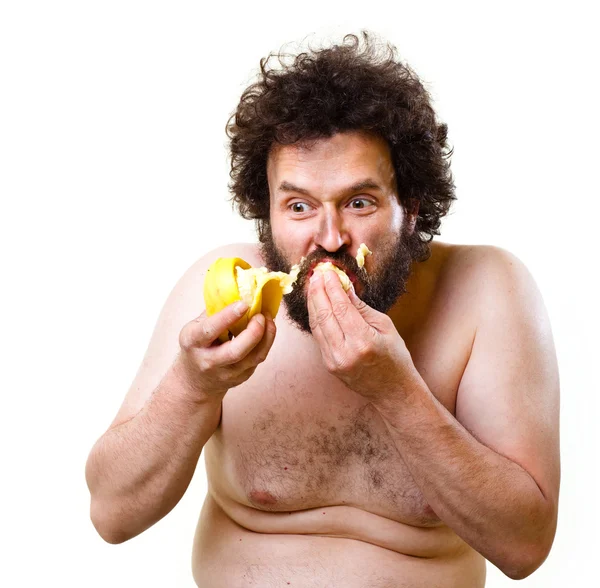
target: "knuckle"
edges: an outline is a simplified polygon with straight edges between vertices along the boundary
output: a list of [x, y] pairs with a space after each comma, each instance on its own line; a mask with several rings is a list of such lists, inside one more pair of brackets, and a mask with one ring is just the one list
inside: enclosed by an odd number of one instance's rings
[[372, 345], [364, 344], [359, 346], [354, 349], [353, 358], [351, 365], [352, 370], [363, 368], [368, 365], [371, 365], [375, 356], [375, 350]]
[[374, 349], [372, 343], [365, 341], [363, 341], [357, 344], [355, 352], [357, 357], [357, 360], [361, 361], [362, 360], [367, 360], [373, 353]]
[[332, 361], [334, 373], [342, 373], [348, 369], [348, 362], [345, 357], [333, 356]]
[[201, 372], [206, 372], [204, 373], [211, 371], [215, 366], [214, 361], [208, 357], [204, 356], [201, 356], [198, 361], [198, 366]]
[[230, 346], [227, 353], [227, 361], [231, 363], [238, 363], [242, 359], [243, 355], [242, 350], [238, 347], [234, 346]]
[[395, 327], [392, 319], [389, 315], [385, 314], [382, 314], [381, 319], [383, 323], [383, 326], [388, 328], [388, 329], [392, 328], [393, 330]]
[[312, 332], [313, 332], [318, 325], [318, 322], [315, 316], [309, 316], [309, 326]]
[[194, 341], [193, 337], [191, 333], [191, 328], [185, 327], [180, 331], [179, 338], [179, 345], [183, 350], [188, 351], [194, 346]]
[[315, 318], [316, 324], [322, 324], [326, 322], [331, 316], [331, 311], [328, 309], [320, 309], [317, 313]]
[[334, 375], [338, 375], [342, 373], [343, 371], [341, 363], [334, 357], [333, 356], [326, 364], [327, 368], [330, 373]]
[[216, 377], [219, 382], [223, 384], [230, 383], [231, 381], [231, 374], [230, 370], [226, 369], [222, 369], [217, 373]]
[[204, 340], [211, 340], [215, 338], [217, 334], [211, 324], [207, 321], [203, 321], [200, 327], [200, 331]]
[[332, 366], [333, 372], [337, 375], [343, 375], [360, 369], [364, 359], [360, 353], [353, 352], [351, 353], [346, 352], [342, 354], [334, 354], [332, 357]]
[[253, 320], [255, 333], [259, 334], [263, 334], [263, 330], [267, 328], [266, 323], [264, 317], [262, 320], [262, 325], [259, 320], [258, 316]]
[[340, 302], [335, 302], [332, 307], [333, 313], [338, 317], [342, 318], [347, 314], [348, 310], [349, 307], [347, 303], [339, 301]]

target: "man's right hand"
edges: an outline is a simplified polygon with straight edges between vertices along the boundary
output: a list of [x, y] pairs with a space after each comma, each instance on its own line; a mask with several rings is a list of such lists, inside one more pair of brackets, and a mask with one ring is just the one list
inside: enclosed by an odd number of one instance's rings
[[259, 364], [265, 360], [276, 336], [276, 327], [273, 319], [259, 314], [252, 317], [246, 329], [233, 339], [221, 344], [218, 340], [219, 335], [235, 324], [249, 307], [244, 303], [236, 302], [209, 317], [204, 312], [197, 318], [186, 324], [180, 332], [179, 341], [181, 351], [177, 360], [179, 364], [177, 371], [198, 398], [209, 396], [222, 396], [231, 388], [239, 385], [249, 379]]

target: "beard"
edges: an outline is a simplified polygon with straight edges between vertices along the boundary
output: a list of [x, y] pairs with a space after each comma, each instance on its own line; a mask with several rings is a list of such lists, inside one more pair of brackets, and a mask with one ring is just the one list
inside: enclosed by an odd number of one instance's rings
[[[302, 264], [292, 292], [282, 298], [290, 319], [303, 333], [312, 334], [310, 326], [306, 292], [306, 285], [312, 266], [326, 258], [333, 261], [340, 269], [352, 271], [360, 284], [360, 299], [369, 306], [382, 313], [386, 313], [406, 291], [406, 285], [411, 272], [412, 263], [422, 256], [422, 244], [416, 232], [409, 232], [406, 223], [396, 241], [389, 246], [378, 246], [373, 252], [373, 258], [377, 260], [376, 267], [368, 275], [364, 268], [359, 268], [356, 259], [345, 249], [331, 252], [321, 249], [313, 251]], [[293, 264], [282, 253], [274, 242], [270, 225], [266, 223], [262, 226], [260, 250], [267, 267], [271, 271], [281, 271], [289, 273]]]

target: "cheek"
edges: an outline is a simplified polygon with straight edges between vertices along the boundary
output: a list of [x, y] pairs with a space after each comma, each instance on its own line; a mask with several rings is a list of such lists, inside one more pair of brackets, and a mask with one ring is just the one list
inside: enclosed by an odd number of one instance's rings
[[272, 231], [274, 242], [280, 250], [288, 255], [292, 255], [297, 252], [305, 250], [307, 244], [311, 242], [311, 233], [304, 228], [293, 224], [289, 224], [285, 225], [282, 225], [276, 229], [273, 227]]

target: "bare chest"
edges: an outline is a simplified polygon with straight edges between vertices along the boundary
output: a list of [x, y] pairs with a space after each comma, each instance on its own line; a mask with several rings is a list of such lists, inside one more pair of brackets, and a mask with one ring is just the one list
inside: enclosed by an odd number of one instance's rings
[[[396, 448], [379, 413], [359, 395], [326, 370], [313, 340], [301, 334], [278, 318], [278, 335], [268, 358], [245, 384], [229, 391], [224, 400], [221, 424], [205, 448], [207, 475], [213, 490], [241, 504], [272, 512], [292, 511], [338, 505], [354, 506], [401, 522], [423, 525], [436, 525], [440, 521], [427, 503]], [[470, 352], [470, 340], [460, 322], [447, 315], [437, 318], [432, 317], [406, 342], [416, 367], [437, 399], [454, 415], [457, 389]], [[398, 381], [399, 394], [403, 383]]]

